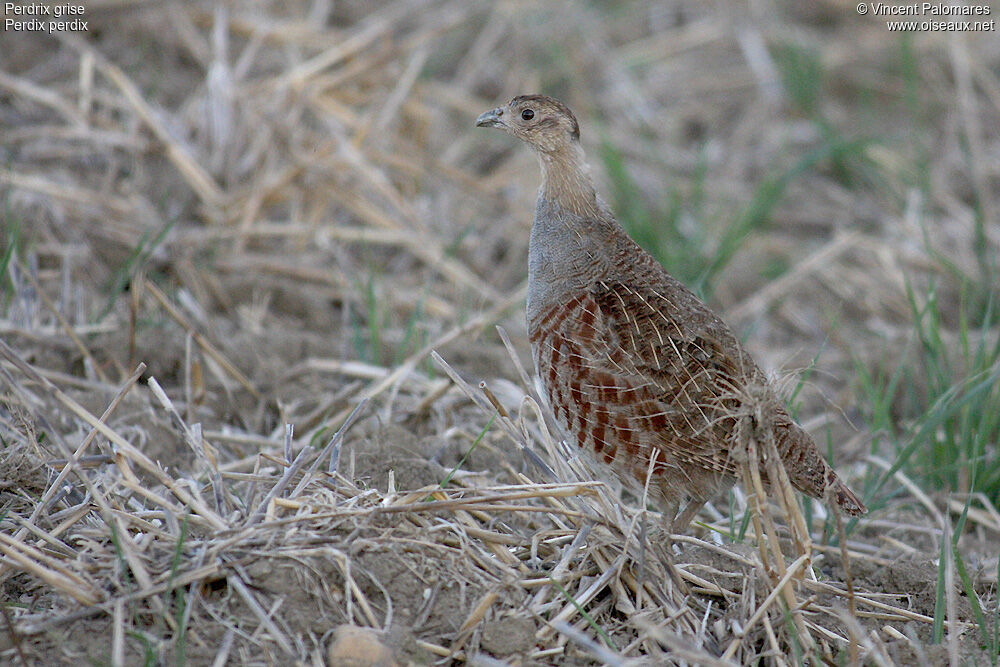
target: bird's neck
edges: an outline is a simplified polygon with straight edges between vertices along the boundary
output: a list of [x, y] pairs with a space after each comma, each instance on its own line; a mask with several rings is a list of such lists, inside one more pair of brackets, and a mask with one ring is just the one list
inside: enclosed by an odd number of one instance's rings
[[553, 151], [537, 152], [542, 174], [541, 197], [559, 205], [563, 209], [583, 218], [595, 218], [602, 215], [598, 200], [583, 149], [576, 141], [564, 147]]
[[529, 331], [533, 331], [542, 313], [592, 285], [594, 281], [606, 275], [612, 264], [609, 254], [617, 245], [617, 236], [622, 233], [608, 208], [597, 195], [581, 148], [576, 144], [561, 152], [539, 152], [543, 181], [538, 198], [529, 247], [529, 270], [527, 311]]

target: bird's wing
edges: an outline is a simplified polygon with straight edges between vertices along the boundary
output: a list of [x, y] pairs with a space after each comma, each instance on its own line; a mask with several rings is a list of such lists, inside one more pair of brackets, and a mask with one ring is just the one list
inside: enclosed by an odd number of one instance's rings
[[556, 413], [575, 435], [581, 448], [590, 445], [610, 463], [623, 447], [630, 461], [649, 465], [655, 474], [658, 466], [674, 466], [693, 477], [694, 468], [738, 477], [739, 425], [749, 425], [755, 433], [769, 431], [792, 484], [802, 492], [820, 499], [832, 487], [839, 505], [852, 516], [865, 513], [864, 505], [841, 481], [820, 454], [810, 436], [793, 421], [756, 364], [725, 325], [695, 295], [661, 271], [657, 280], [646, 274], [629, 281], [598, 281], [591, 289], [549, 309], [533, 327], [533, 339]]
[[[698, 298], [678, 285], [664, 285], [662, 289], [603, 280], [590, 292], [596, 311], [591, 331], [583, 331], [581, 351], [598, 381], [596, 390], [606, 382], [617, 388], [617, 408], [636, 420], [644, 420], [650, 445], [666, 451], [677, 460], [724, 473], [737, 475], [737, 465], [729, 456], [743, 389], [750, 380], [763, 380], [762, 374], [728, 329]], [[632, 400], [620, 400], [631, 392]]]

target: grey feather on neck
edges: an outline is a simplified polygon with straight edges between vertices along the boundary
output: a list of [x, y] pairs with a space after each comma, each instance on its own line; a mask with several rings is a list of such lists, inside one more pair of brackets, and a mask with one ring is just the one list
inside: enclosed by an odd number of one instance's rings
[[550, 150], [538, 149], [537, 154], [542, 174], [540, 197], [556, 203], [563, 209], [583, 218], [599, 218], [605, 215], [596, 193], [583, 149], [578, 141], [574, 140]]

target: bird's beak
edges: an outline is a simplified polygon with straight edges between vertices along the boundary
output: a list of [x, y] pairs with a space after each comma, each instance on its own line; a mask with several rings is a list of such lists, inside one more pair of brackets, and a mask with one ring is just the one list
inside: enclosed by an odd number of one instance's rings
[[504, 125], [502, 118], [503, 110], [501, 106], [481, 114], [476, 120], [476, 127], [503, 127]]

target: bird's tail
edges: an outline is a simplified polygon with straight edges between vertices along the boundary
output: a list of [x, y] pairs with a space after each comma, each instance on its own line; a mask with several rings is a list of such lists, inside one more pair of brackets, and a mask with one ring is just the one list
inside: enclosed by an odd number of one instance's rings
[[798, 490], [812, 497], [836, 503], [847, 515], [856, 516], [866, 514], [868, 510], [862, 502], [848, 487], [820, 454], [810, 436], [795, 423], [790, 423], [783, 429], [779, 429], [776, 434], [779, 438], [779, 451], [791, 482]]
[[862, 502], [834, 472], [833, 479], [828, 479], [831, 491], [837, 503], [844, 512], [852, 516], [860, 516], [866, 514], [868, 510]]

